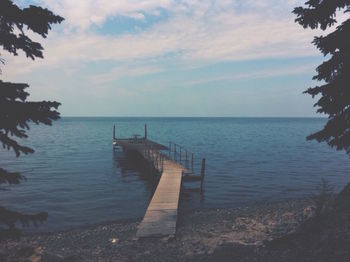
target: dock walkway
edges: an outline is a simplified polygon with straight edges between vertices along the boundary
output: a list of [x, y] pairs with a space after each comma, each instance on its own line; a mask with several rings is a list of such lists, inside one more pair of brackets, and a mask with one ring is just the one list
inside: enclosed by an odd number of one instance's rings
[[[161, 150], [171, 150], [163, 145], [147, 139], [147, 130], [145, 126], [145, 137], [140, 139], [135, 137], [130, 139], [116, 139], [115, 134], [115, 127], [113, 133], [113, 144], [122, 147], [124, 151], [131, 151], [138, 152], [147, 162], [152, 164], [159, 174], [161, 174], [159, 182], [155, 192], [147, 209], [144, 217], [138, 227], [136, 238], [147, 237], [168, 236], [175, 235], [179, 200], [183, 173], [188, 174], [191, 172], [185, 167], [180, 162], [176, 161], [176, 146], [175, 149], [175, 160], [161, 152]], [[186, 160], [187, 158], [187, 151], [186, 153]]]
[[172, 165], [171, 160], [164, 160], [164, 165], [162, 174], [156, 190], [148, 207], [145, 215], [137, 230], [136, 237], [162, 236], [167, 235], [175, 235], [176, 229], [177, 213], [180, 191], [181, 187], [182, 169], [177, 166]]

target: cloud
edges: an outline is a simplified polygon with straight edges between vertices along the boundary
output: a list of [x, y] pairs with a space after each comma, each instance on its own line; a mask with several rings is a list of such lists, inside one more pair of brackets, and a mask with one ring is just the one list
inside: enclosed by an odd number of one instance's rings
[[245, 79], [252, 79], [250, 80], [258, 79], [275, 77], [284, 76], [291, 76], [300, 74], [304, 73], [313, 74], [315, 65], [313, 64], [307, 64], [303, 66], [297, 66], [291, 67], [287, 66], [283, 68], [270, 68], [261, 70], [257, 70], [241, 73], [226, 75], [217, 76], [213, 77], [209, 77], [195, 80], [191, 80], [183, 83], [183, 85], [190, 86], [200, 85], [204, 84], [217, 82], [224, 81], [235, 81]]
[[[188, 65], [217, 63], [223, 61], [233, 61], [252, 60], [268, 58], [283, 58], [316, 55], [318, 51], [310, 44], [313, 33], [294, 23], [294, 17], [290, 12], [295, 5], [302, 4], [303, 1], [287, 1], [282, 3], [276, 0], [264, 1], [260, 0], [254, 1], [250, 0], [242, 1], [237, 0], [227, 1], [175, 1], [165, 0], [161, 1], [149, 0], [138, 1], [80, 0], [73, 1], [63, 0], [37, 0], [41, 3], [67, 19], [59, 28], [64, 28], [63, 32], [51, 32], [47, 40], [40, 40], [45, 48], [45, 59], [33, 62], [22, 57], [13, 57], [6, 55], [7, 64], [4, 70], [4, 76], [10, 78], [42, 68], [64, 68], [71, 72], [76, 68], [82, 65], [98, 61], [114, 61], [120, 63], [129, 64], [129, 69], [136, 62], [141, 62], [145, 64], [149, 60], [169, 59], [176, 60]], [[90, 30], [93, 25], [103, 26], [104, 22], [110, 17], [123, 16], [137, 20], [142, 18], [147, 23], [145, 14], [156, 15], [159, 10], [165, 10], [169, 17], [143, 30], [113, 35], [107, 35], [99, 34]]]
[[70, 28], [77, 28], [81, 30], [86, 30], [93, 25], [101, 25], [110, 17], [120, 16], [129, 17], [135, 19], [143, 19], [144, 15], [140, 12], [154, 14], [159, 9], [167, 9], [171, 7], [173, 1], [167, 0], [120, 0], [116, 1], [106, 0], [73, 0], [75, 1], [67, 0], [37, 0], [38, 3], [65, 17], [67, 26]]
[[104, 73], [91, 76], [89, 78], [93, 84], [103, 84], [111, 82], [116, 80], [122, 77], [132, 77], [141, 76], [158, 73], [163, 71], [164, 69], [158, 66], [136, 65], [129, 66], [131, 65], [127, 66], [119, 66], [111, 69]]

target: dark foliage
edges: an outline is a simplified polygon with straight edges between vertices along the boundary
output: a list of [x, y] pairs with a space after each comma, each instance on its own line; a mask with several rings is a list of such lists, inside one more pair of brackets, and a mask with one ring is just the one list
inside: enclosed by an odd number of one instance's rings
[[[318, 74], [312, 78], [321, 82], [321, 85], [310, 88], [304, 92], [314, 97], [319, 95], [321, 96], [314, 106], [318, 108], [317, 112], [327, 114], [329, 120], [323, 129], [307, 137], [308, 140], [326, 141], [330, 146], [340, 150], [344, 149], [350, 155], [350, 19], [347, 19], [332, 32], [325, 36], [314, 37], [313, 43], [324, 55], [330, 57], [330, 59], [322, 63], [316, 70]], [[297, 15], [296, 21], [304, 27], [313, 29], [318, 28], [325, 30], [337, 23], [336, 16], [336, 11], [350, 12], [350, 0], [311, 0], [306, 2], [307, 8], [301, 7], [295, 8], [293, 12]]]
[[1, 168], [0, 169], [0, 184], [6, 183], [9, 184], [19, 184], [21, 180], [25, 180], [25, 177], [21, 175], [18, 173], [11, 172], [7, 172], [7, 171]]
[[59, 113], [51, 108], [57, 109], [60, 104], [57, 102], [41, 101], [43, 102], [27, 102], [26, 99], [29, 94], [23, 90], [29, 86], [26, 84], [18, 84], [0, 81], [0, 140], [2, 143], [4, 148], [13, 149], [18, 157], [22, 153], [26, 154], [35, 152], [31, 148], [19, 145], [11, 136], [15, 136], [19, 138], [26, 138], [27, 136], [24, 130], [29, 129], [28, 122], [33, 122], [37, 124], [42, 123], [47, 125], [51, 125], [53, 120], [57, 120], [59, 117]]
[[[25, 101], [29, 95], [25, 90], [29, 84], [4, 82], [0, 79], [0, 141], [4, 149], [13, 150], [18, 158], [21, 153], [26, 154], [35, 152], [34, 150], [26, 146], [20, 145], [14, 138], [27, 138], [26, 132], [29, 128], [29, 123], [51, 125], [53, 120], [59, 119], [59, 114], [56, 110], [61, 103], [48, 101], [35, 102]], [[10, 0], [0, 0], [0, 44], [4, 50], [17, 56], [17, 50], [22, 50], [27, 56], [34, 60], [36, 58], [43, 58], [42, 52], [43, 48], [40, 43], [32, 41], [26, 34], [29, 30], [40, 35], [45, 38], [51, 28], [51, 24], [59, 23], [63, 21], [62, 17], [55, 15], [50, 11], [36, 6], [31, 6], [27, 8], [21, 9]], [[7, 225], [10, 229], [14, 229], [16, 222], [20, 222], [24, 226], [28, 226], [31, 222], [36, 226], [38, 222], [44, 221], [47, 217], [47, 213], [43, 212], [35, 214], [23, 214], [0, 207], [0, 224]], [[15, 172], [8, 172], [0, 167], [0, 184], [19, 184], [25, 177]], [[0, 58], [0, 63], [4, 64], [4, 60]]]
[[23, 226], [29, 226], [29, 223], [32, 222], [34, 226], [37, 226], [37, 222], [42, 222], [47, 219], [48, 215], [46, 212], [42, 212], [32, 215], [21, 214], [21, 213], [9, 210], [2, 207], [0, 207], [0, 223], [8, 225], [11, 229], [15, 229], [15, 224], [17, 221], [21, 222]]
[[[28, 57], [35, 59], [35, 57], [43, 58], [42, 52], [43, 48], [40, 43], [32, 41], [25, 33], [24, 29], [30, 30], [40, 35], [45, 38], [51, 28], [51, 24], [59, 23], [63, 21], [62, 17], [55, 15], [50, 11], [37, 6], [31, 6], [27, 8], [21, 9], [10, 0], [0, 0], [0, 45], [2, 45], [5, 50], [17, 56], [17, 50], [20, 49], [24, 51]], [[16, 29], [18, 29], [19, 33], [15, 33]]]

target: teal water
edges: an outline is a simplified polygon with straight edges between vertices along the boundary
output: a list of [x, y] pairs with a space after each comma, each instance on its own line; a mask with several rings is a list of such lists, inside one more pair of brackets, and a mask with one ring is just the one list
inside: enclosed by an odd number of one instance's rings
[[8, 190], [0, 190], [0, 205], [17, 210], [30, 212], [39, 211], [48, 211], [49, 219], [39, 227], [40, 231], [60, 230], [85, 225], [125, 219], [135, 219], [143, 216], [155, 188], [155, 181], [149, 178], [146, 170], [140, 163], [128, 158], [121, 152], [112, 152], [112, 126], [116, 124], [117, 137], [128, 137], [136, 133], [143, 135], [144, 122], [148, 124], [148, 137], [166, 145], [169, 139], [192, 150], [198, 163], [201, 157], [206, 157], [206, 173], [203, 197], [197, 192], [184, 191], [181, 197], [181, 210], [186, 211], [196, 209], [243, 206], [258, 201], [271, 201], [309, 196], [321, 182], [324, 177], [337, 192], [349, 181], [350, 160], [344, 152], [338, 152], [321, 143], [306, 141], [305, 137], [311, 132], [319, 130], [325, 123], [326, 119], [300, 118], [62, 118], [51, 127], [43, 126], [32, 126], [29, 132], [29, 138], [21, 142], [34, 148], [36, 153], [16, 158], [12, 152], [0, 149], [0, 166], [11, 171], [20, 171], [29, 179], [19, 185], [4, 187]]

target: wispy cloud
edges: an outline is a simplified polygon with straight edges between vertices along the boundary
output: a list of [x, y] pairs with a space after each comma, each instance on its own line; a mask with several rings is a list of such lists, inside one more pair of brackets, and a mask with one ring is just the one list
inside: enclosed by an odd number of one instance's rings
[[[312, 36], [309, 32], [296, 25], [290, 12], [297, 1], [288, 1], [282, 4], [278, 1], [181, 1], [112, 1], [102, 0], [98, 1], [86, 0], [69, 1], [45, 0], [40, 2], [68, 19], [61, 27], [68, 29], [61, 33], [54, 33], [50, 35], [48, 40], [44, 41], [45, 51], [45, 60], [33, 63], [25, 59], [13, 59], [5, 55], [6, 60], [10, 61], [7, 73], [13, 75], [24, 73], [41, 66], [48, 66], [65, 67], [92, 61], [112, 60], [122, 62], [138, 61], [163, 57], [169, 54], [176, 54], [176, 58], [188, 63], [201, 61], [207, 63], [225, 61], [238, 61], [252, 59], [292, 57], [315, 55], [316, 51], [310, 43]], [[102, 35], [90, 32], [88, 29], [94, 24], [102, 26], [108, 17], [119, 16], [126, 16], [136, 19], [144, 19], [143, 13], [154, 13], [161, 8], [169, 12], [169, 18], [154, 25], [148, 29], [131, 34], [127, 33], [120, 35]]]
[[[6, 60], [1, 77], [5, 80], [26, 81], [35, 85], [30, 93], [37, 99], [46, 98], [51, 90], [54, 98], [62, 102], [65, 113], [71, 115], [75, 112], [80, 113], [84, 104], [87, 109], [86, 114], [102, 114], [113, 108], [125, 113], [132, 112], [151, 112], [146, 110], [151, 103], [155, 108], [162, 102], [165, 111], [172, 107], [173, 113], [178, 109], [178, 104], [172, 104], [174, 94], [181, 101], [190, 100], [200, 97], [210, 103], [213, 110], [217, 107], [216, 101], [220, 98], [220, 93], [212, 91], [216, 82], [230, 82], [230, 87], [236, 81], [243, 79], [271, 78], [283, 76], [290, 80], [293, 76], [310, 72], [310, 79], [315, 65], [310, 64], [320, 52], [310, 43], [317, 32], [304, 29], [294, 22], [295, 16], [291, 13], [294, 7], [303, 4], [306, 0], [223, 0], [219, 1], [207, 0], [117, 0], [16, 0], [25, 6], [32, 3], [43, 5], [66, 19], [62, 24], [53, 28], [47, 39], [37, 39], [43, 44], [45, 60], [39, 59], [33, 62], [22, 54], [16, 57], [0, 52]], [[207, 93], [193, 94], [197, 88], [187, 87], [208, 83]], [[267, 60], [273, 61], [258, 71], [250, 70]], [[133, 109], [128, 100], [131, 96], [138, 106]], [[222, 110], [231, 108], [226, 102], [221, 105]], [[247, 67], [236, 69], [241, 65], [250, 63]], [[96, 97], [100, 97], [100, 102], [92, 103]], [[220, 71], [220, 67], [226, 67], [225, 73]], [[293, 65], [288, 65], [287, 60], [294, 61]], [[230, 100], [222, 95], [223, 101]], [[299, 65], [307, 60], [303, 67]]]
[[291, 67], [287, 66], [284, 68], [271, 68], [259, 70], [253, 70], [248, 72], [242, 73], [237, 73], [233, 72], [229, 75], [222, 75], [214, 77], [208, 77], [195, 80], [188, 81], [181, 84], [188, 86], [193, 86], [211, 83], [215, 83], [223, 81], [235, 81], [245, 79], [249, 79], [253, 80], [258, 79], [275, 77], [286, 76], [290, 76], [307, 73], [311, 75], [314, 71], [315, 64], [308, 64], [303, 66], [297, 66]]
[[122, 77], [129, 77], [142, 76], [157, 73], [162, 72], [164, 69], [158, 66], [147, 66], [143, 65], [139, 66], [138, 65], [135, 65], [131, 66], [119, 66], [111, 69], [104, 73], [91, 76], [88, 78], [95, 84], [102, 84], [114, 81]]
[[143, 19], [143, 13], [152, 14], [156, 14], [156, 10], [161, 9], [169, 9], [172, 5], [173, 1], [167, 0], [120, 0], [116, 1], [106, 0], [73, 0], [75, 1], [67, 0], [35, 0], [40, 4], [48, 7], [66, 18], [66, 23], [70, 29], [88, 30], [90, 26], [95, 25], [101, 26], [108, 18], [118, 16], [129, 17], [135, 19]]

